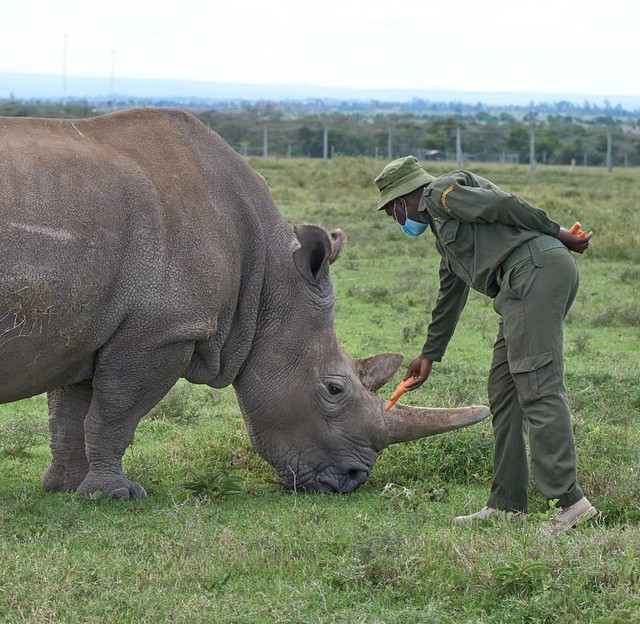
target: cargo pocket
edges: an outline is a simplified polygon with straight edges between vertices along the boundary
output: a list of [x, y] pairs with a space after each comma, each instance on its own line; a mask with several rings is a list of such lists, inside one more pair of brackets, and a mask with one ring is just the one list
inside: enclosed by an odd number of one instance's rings
[[445, 245], [449, 245], [455, 241], [457, 237], [459, 225], [458, 221], [454, 219], [442, 219], [438, 226], [438, 233], [441, 240]]
[[460, 254], [466, 255], [472, 252], [474, 248], [474, 230], [472, 224], [462, 223], [453, 219], [443, 219], [438, 227], [438, 234], [444, 245]]
[[553, 392], [557, 383], [552, 351], [548, 351], [518, 359], [510, 363], [510, 370], [514, 380], [521, 405], [532, 403]]
[[438, 226], [438, 236], [441, 242], [444, 246], [455, 273], [463, 279], [468, 280], [471, 284], [471, 276], [474, 272], [474, 234], [471, 224], [463, 224], [453, 219], [443, 219]]

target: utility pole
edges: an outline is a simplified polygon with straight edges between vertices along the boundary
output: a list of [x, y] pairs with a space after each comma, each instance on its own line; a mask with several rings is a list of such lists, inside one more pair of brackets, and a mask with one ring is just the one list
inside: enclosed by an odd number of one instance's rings
[[390, 127], [388, 131], [387, 150], [387, 157], [390, 161], [393, 157], [393, 131], [391, 127]]
[[461, 137], [461, 129], [459, 125], [456, 128], [456, 165], [459, 170], [462, 166], [462, 160]]
[[267, 127], [265, 124], [263, 127], [263, 158], [267, 158], [268, 156], [268, 132]]
[[607, 128], [607, 149], [606, 156], [607, 172], [612, 174], [612, 145], [611, 128]]
[[116, 50], [112, 48], [111, 53], [111, 65], [110, 88], [110, 92], [111, 96], [110, 97], [111, 103], [110, 110], [113, 110], [115, 103], [114, 80], [115, 72]]
[[65, 33], [63, 40], [63, 106], [66, 106], [67, 102], [67, 45], [68, 37]]

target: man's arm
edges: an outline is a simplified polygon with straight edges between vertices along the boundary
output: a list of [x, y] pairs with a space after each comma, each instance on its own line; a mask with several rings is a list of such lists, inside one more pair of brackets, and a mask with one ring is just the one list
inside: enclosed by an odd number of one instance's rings
[[432, 314], [432, 320], [428, 327], [427, 338], [420, 355], [411, 362], [404, 379], [414, 377], [414, 382], [407, 386], [407, 390], [414, 390], [421, 386], [430, 374], [432, 362], [441, 360], [448, 344], [453, 334], [461, 313], [466, 303], [470, 287], [461, 279], [449, 271], [443, 258], [440, 267], [440, 290]]
[[507, 193], [486, 179], [467, 172], [457, 171], [441, 177], [430, 187], [431, 205], [431, 212], [440, 218], [456, 220], [469, 223], [497, 223], [532, 230], [557, 237], [560, 226], [549, 218], [546, 212], [533, 206], [517, 195]]

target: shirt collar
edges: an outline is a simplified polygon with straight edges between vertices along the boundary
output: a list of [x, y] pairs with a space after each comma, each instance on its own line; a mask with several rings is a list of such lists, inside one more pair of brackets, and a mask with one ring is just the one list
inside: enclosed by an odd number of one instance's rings
[[418, 212], [422, 212], [426, 211], [426, 202], [428, 194], [427, 191], [429, 185], [426, 185], [423, 190], [423, 192], [420, 199], [418, 207]]

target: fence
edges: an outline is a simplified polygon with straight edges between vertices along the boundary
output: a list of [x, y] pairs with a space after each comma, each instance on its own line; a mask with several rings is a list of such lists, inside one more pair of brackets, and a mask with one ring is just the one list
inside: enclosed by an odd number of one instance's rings
[[[276, 123], [259, 126], [247, 124], [229, 128], [208, 122], [209, 127], [217, 131], [240, 153], [247, 157], [284, 158], [299, 157], [331, 159], [337, 154], [349, 156], [366, 156], [389, 160], [396, 157], [412, 154], [422, 161], [455, 161], [458, 167], [470, 162], [494, 162], [512, 164], [529, 163], [533, 172], [537, 164], [561, 164], [569, 166], [606, 166], [610, 172], [613, 166], [627, 166], [640, 163], [640, 138], [636, 147], [628, 140], [614, 149], [615, 145], [610, 132], [606, 134], [606, 144], [598, 147], [594, 139], [591, 146], [570, 148], [561, 144], [554, 154], [553, 147], [546, 149], [544, 141], [537, 147], [535, 133], [531, 129], [524, 137], [518, 150], [495, 149], [496, 140], [483, 139], [476, 126], [469, 132], [456, 128], [454, 137], [447, 140], [450, 145], [447, 149], [431, 149], [424, 146], [429, 144], [430, 132], [413, 128], [413, 132], [373, 129], [368, 131], [361, 129], [365, 122], [360, 121], [351, 126], [343, 123], [335, 127], [302, 120], [280, 120]], [[629, 148], [634, 155], [630, 164]]]

